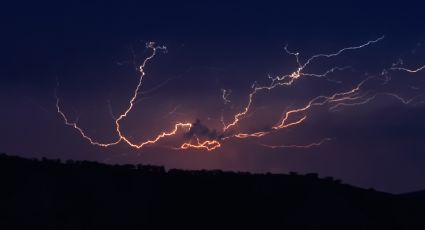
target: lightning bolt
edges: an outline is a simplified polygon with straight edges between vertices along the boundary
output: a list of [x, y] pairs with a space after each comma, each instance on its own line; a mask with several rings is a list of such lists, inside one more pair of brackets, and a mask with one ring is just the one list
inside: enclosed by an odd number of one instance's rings
[[101, 143], [94, 140], [90, 136], [86, 135], [85, 131], [81, 128], [80, 128], [76, 122], [70, 122], [66, 115], [65, 115], [60, 108], [60, 100], [58, 96], [57, 95], [57, 90], [55, 90], [56, 104], [57, 113], [61, 116], [64, 121], [65, 125], [69, 126], [77, 130], [83, 138], [87, 140], [93, 145], [103, 147], [107, 147], [118, 144], [121, 140], [121, 139], [118, 140], [114, 142], [106, 143]]
[[135, 104], [136, 100], [141, 88], [145, 74], [145, 68], [148, 62], [153, 59], [159, 50], [166, 51], [166, 46], [156, 46], [154, 42], [150, 42], [146, 44], [146, 47], [152, 50], [151, 55], [147, 57], [139, 67], [140, 76], [138, 83], [130, 100], [127, 109], [122, 113], [115, 119], [115, 125], [118, 136], [117, 140], [107, 143], [103, 143], [96, 141], [91, 137], [87, 135], [83, 129], [75, 122], [70, 122], [66, 115], [61, 109], [60, 104], [60, 100], [57, 94], [57, 88], [55, 91], [56, 103], [56, 107], [57, 111], [60, 115], [64, 121], [65, 125], [69, 126], [77, 130], [83, 138], [89, 141], [93, 145], [103, 147], [108, 147], [116, 145], [123, 141], [133, 148], [139, 149], [147, 145], [153, 144], [166, 137], [168, 137], [176, 134], [178, 130], [183, 128], [188, 129], [192, 126], [191, 123], [176, 123], [171, 131], [166, 132], [162, 132], [152, 139], [138, 144], [132, 142], [122, 133], [120, 123], [124, 118], [126, 118], [133, 108]]
[[[394, 93], [375, 93], [371, 95], [365, 94], [359, 94], [362, 86], [373, 79], [384, 77], [382, 85], [387, 84], [390, 79], [388, 75], [388, 71], [384, 70], [379, 76], [372, 76], [363, 80], [350, 90], [337, 93], [329, 96], [321, 95], [313, 98], [305, 105], [299, 108], [290, 110], [284, 113], [279, 123], [272, 127], [271, 130], [259, 131], [252, 133], [248, 133], [240, 132], [224, 138], [227, 139], [232, 137], [241, 138], [257, 138], [262, 137], [278, 130], [287, 128], [301, 124], [307, 119], [306, 112], [314, 106], [330, 105], [329, 110], [333, 111], [340, 107], [347, 106], [356, 106], [368, 103], [380, 95], [390, 96], [398, 100], [405, 105], [409, 104], [421, 95], [418, 95], [410, 99], [406, 99]], [[271, 90], [279, 86], [290, 86], [297, 80], [303, 76], [310, 76], [330, 79], [326, 77], [331, 73], [337, 70], [343, 70], [349, 67], [335, 67], [322, 74], [316, 74], [304, 73], [303, 71], [314, 59], [322, 57], [327, 58], [334, 57], [348, 50], [354, 50], [363, 48], [374, 43], [378, 42], [384, 38], [384, 35], [375, 40], [369, 41], [361, 45], [345, 48], [331, 54], [318, 54], [311, 57], [303, 64], [300, 62], [299, 53], [291, 52], [285, 45], [285, 51], [289, 54], [294, 56], [299, 67], [296, 71], [289, 74], [272, 78], [272, 83], [268, 86], [257, 86], [253, 85], [253, 90], [248, 97], [248, 103], [242, 112], [235, 114], [234, 118], [232, 122], [224, 126], [224, 131], [236, 126], [247, 114], [250, 109], [253, 102], [253, 97], [259, 92], [265, 90]], [[321, 142], [298, 146], [307, 148], [320, 145], [329, 139], [325, 138]], [[276, 145], [275, 148], [281, 147], [296, 147], [296, 145]], [[417, 72], [425, 67], [409, 71], [405, 69], [400, 69], [410, 72]], [[299, 118], [294, 120], [290, 118], [298, 115]]]
[[283, 48], [287, 54], [294, 56], [298, 65], [297, 70], [291, 73], [286, 75], [273, 77], [268, 77], [272, 80], [270, 86], [256, 86], [256, 82], [252, 86], [253, 90], [248, 97], [248, 102], [243, 111], [238, 113], [234, 115], [233, 121], [224, 126], [223, 132], [237, 125], [249, 111], [253, 102], [254, 96], [259, 92], [267, 90], [269, 91], [279, 86], [289, 86], [293, 84], [296, 80], [304, 76], [316, 77], [323, 78], [327, 78], [328, 75], [338, 70], [343, 70], [348, 67], [334, 67], [322, 74], [318, 74], [304, 73], [304, 71], [315, 59], [322, 58], [331, 58], [337, 56], [346, 51], [351, 50], [357, 50], [378, 42], [384, 38], [384, 35], [378, 38], [367, 42], [358, 46], [347, 47], [340, 50], [334, 53], [328, 54], [317, 54], [312, 56], [303, 63], [301, 63], [298, 52], [290, 52], [287, 45]]
[[196, 138], [196, 142], [194, 145], [191, 141], [186, 143], [184, 143], [178, 148], [174, 148], [177, 150], [185, 150], [190, 148], [199, 149], [203, 149], [208, 151], [212, 151], [222, 146], [221, 145], [219, 141], [215, 140], [208, 140], [202, 141], [198, 138]]
[[[406, 99], [397, 94], [390, 92], [373, 92], [369, 91], [363, 92], [366, 84], [373, 80], [381, 80], [383, 85], [387, 84], [391, 79], [385, 68], [380, 75], [367, 77], [350, 89], [328, 95], [319, 95], [314, 97], [303, 105], [289, 110], [283, 113], [278, 121], [272, 127], [253, 132], [238, 132], [237, 129], [241, 120], [248, 118], [253, 106], [255, 97], [261, 92], [268, 92], [280, 87], [289, 87], [301, 78], [308, 77], [322, 78], [333, 83], [342, 83], [328, 77], [338, 71], [343, 71], [351, 67], [348, 66], [340, 67], [333, 67], [322, 73], [315, 73], [307, 72], [306, 69], [317, 59], [328, 59], [336, 57], [345, 52], [361, 49], [376, 43], [384, 39], [384, 35], [376, 39], [368, 41], [360, 45], [343, 48], [333, 53], [315, 54], [302, 63], [299, 52], [290, 51], [287, 44], [284, 48], [286, 54], [294, 57], [297, 64], [296, 70], [287, 74], [275, 76], [269, 76], [270, 84], [261, 86], [254, 82], [251, 87], [247, 102], [241, 111], [232, 115], [231, 121], [225, 122], [223, 111], [220, 120], [223, 126], [221, 133], [213, 138], [209, 138], [196, 135], [177, 147], [172, 148], [178, 150], [196, 149], [210, 151], [216, 150], [222, 146], [222, 141], [236, 138], [240, 139], [251, 138], [260, 138], [283, 129], [294, 127], [302, 124], [311, 116], [307, 113], [314, 107], [319, 106], [328, 106], [329, 111], [335, 111], [340, 108], [348, 106], [359, 106], [370, 102], [380, 96], [386, 96], [394, 98], [406, 105], [413, 103], [420, 95]], [[56, 106], [57, 112], [61, 117], [66, 125], [71, 127], [78, 131], [79, 134], [92, 145], [103, 147], [108, 147], [116, 145], [120, 143], [124, 143], [133, 148], [140, 149], [146, 146], [154, 144], [165, 138], [173, 136], [180, 132], [189, 132], [194, 128], [194, 124], [187, 122], [179, 122], [175, 123], [172, 129], [161, 132], [152, 138], [140, 143], [133, 143], [123, 132], [121, 126], [121, 122], [129, 116], [137, 101], [138, 95], [143, 93], [141, 90], [145, 74], [145, 68], [149, 61], [154, 58], [159, 51], [165, 52], [168, 49], [164, 46], [158, 46], [153, 42], [149, 42], [145, 46], [153, 52], [142, 62], [139, 68], [140, 75], [136, 86], [125, 110], [117, 116], [113, 116], [117, 138], [110, 142], [100, 142], [91, 137], [75, 122], [70, 121], [60, 107], [60, 101], [55, 88]], [[302, 145], [261, 145], [271, 148], [309, 148], [319, 146], [333, 139], [329, 138], [324, 138], [318, 142]], [[393, 64], [390, 70], [396, 70], [414, 73], [421, 71], [425, 66], [420, 67], [416, 69], [409, 69], [401, 67], [397, 64]], [[224, 105], [230, 103], [229, 97], [232, 91], [229, 89], [221, 89], [221, 95]], [[168, 79], [165, 83], [161, 83], [158, 87], [160, 87], [168, 81]], [[177, 108], [171, 112], [175, 112]]]

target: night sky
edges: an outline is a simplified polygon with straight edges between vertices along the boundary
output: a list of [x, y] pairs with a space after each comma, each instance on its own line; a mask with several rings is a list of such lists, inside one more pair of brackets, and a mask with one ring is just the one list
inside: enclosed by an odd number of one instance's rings
[[[420, 2], [380, 3], [353, 1], [272, 2], [224, 1], [115, 1], [11, 1], [0, 6], [1, 35], [0, 76], [0, 152], [27, 157], [41, 157], [98, 161], [108, 163], [138, 163], [164, 165], [168, 168], [201, 169], [219, 169], [239, 171], [285, 173], [292, 171], [303, 173], [316, 171], [322, 176], [332, 176], [354, 185], [397, 193], [425, 189], [425, 71], [409, 72], [425, 65], [425, 16]], [[172, 130], [176, 121], [196, 124], [193, 130], [180, 129], [175, 135], [140, 149], [135, 149], [123, 143], [107, 148], [93, 146], [74, 129], [66, 125], [56, 110], [55, 88], [60, 99], [60, 107], [70, 121], [75, 121], [94, 140], [107, 143], [117, 139], [114, 119], [126, 110], [140, 76], [139, 67], [153, 52], [145, 44], [152, 41], [168, 50], [160, 50], [145, 66], [145, 75], [133, 108], [121, 124], [123, 133], [136, 144], [151, 139], [162, 132]], [[334, 57], [318, 57], [305, 68], [305, 73], [322, 74], [336, 66], [341, 68], [324, 77], [304, 76], [298, 78], [289, 86], [282, 86], [256, 93], [249, 112], [232, 130], [222, 133], [221, 115], [227, 125], [246, 105], [253, 86], [268, 86], [272, 81], [268, 78], [294, 73], [298, 67], [295, 56], [285, 52], [285, 46], [293, 53], [297, 53], [302, 64], [315, 54], [333, 54], [347, 47], [355, 47], [379, 39], [362, 48], [347, 50]], [[365, 102], [355, 106], [345, 104], [332, 108], [336, 103], [317, 106], [293, 117], [291, 122], [307, 116], [301, 124], [278, 130], [259, 138], [222, 138], [240, 133], [270, 132], [285, 112], [305, 106], [313, 97], [349, 91], [367, 78], [371, 77], [353, 97], [360, 97], [345, 102]], [[213, 151], [192, 149], [176, 150], [183, 143], [197, 138], [220, 141], [221, 147]], [[229, 92], [226, 103], [222, 97], [223, 89]]]

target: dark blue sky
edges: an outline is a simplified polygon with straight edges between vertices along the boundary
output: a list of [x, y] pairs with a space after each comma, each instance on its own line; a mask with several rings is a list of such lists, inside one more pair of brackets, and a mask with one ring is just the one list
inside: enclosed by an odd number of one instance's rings
[[[256, 98], [254, 103], [255, 113], [242, 125], [245, 131], [267, 130], [286, 109], [303, 105], [314, 96], [348, 89], [366, 77], [379, 74], [402, 58], [405, 68], [425, 65], [425, 19], [421, 2], [404, 1], [399, 3], [358, 1], [294, 2], [201, 1], [115, 1], [13, 1], [0, 6], [1, 35], [0, 76], [0, 102], [2, 106], [0, 117], [0, 151], [23, 156], [94, 160], [113, 163], [147, 163], [183, 168], [217, 168], [258, 172], [315, 172], [340, 178], [348, 183], [393, 192], [402, 192], [425, 189], [424, 104], [420, 103], [425, 89], [425, 71], [412, 74], [400, 71], [390, 71], [391, 83], [383, 90], [408, 98], [419, 96], [416, 104], [404, 105], [395, 99], [382, 96], [365, 105], [346, 108], [332, 112], [327, 109], [309, 111], [306, 123], [296, 128], [284, 130], [264, 139], [236, 140], [224, 143], [222, 148], [214, 152], [169, 150], [168, 143], [137, 150], [121, 145], [106, 149], [92, 146], [79, 136], [76, 131], [66, 126], [56, 112], [54, 93], [57, 78], [60, 83], [59, 92], [65, 113], [74, 120], [78, 117], [79, 124], [92, 136], [101, 141], [107, 141], [114, 137], [114, 124], [109, 112], [118, 114], [125, 110], [138, 78], [137, 66], [151, 53], [144, 45], [149, 40], [168, 47], [168, 53], [159, 53], [148, 65], [142, 91], [141, 100], [123, 125], [127, 134], [136, 140], [146, 140], [181, 120], [193, 122], [197, 119], [210, 128], [214, 129], [223, 109], [228, 120], [246, 104], [251, 83], [268, 84], [267, 76], [293, 72], [296, 67], [295, 59], [284, 52], [284, 45], [300, 53], [302, 61], [317, 53], [332, 53], [344, 47], [359, 45], [386, 35], [383, 40], [366, 48], [345, 53], [335, 59], [314, 61], [308, 70], [312, 72], [322, 72], [332, 66], [351, 66], [348, 70], [330, 76], [334, 79], [342, 80], [344, 84], [332, 84], [321, 79], [302, 79], [290, 88], [282, 88]], [[326, 137], [334, 138], [330, 142], [307, 150], [290, 148], [270, 149], [260, 145], [301, 144], [311, 143]], [[221, 88], [232, 90], [230, 106], [224, 108], [221, 96]], [[378, 85], [368, 85], [364, 92], [377, 90]]]

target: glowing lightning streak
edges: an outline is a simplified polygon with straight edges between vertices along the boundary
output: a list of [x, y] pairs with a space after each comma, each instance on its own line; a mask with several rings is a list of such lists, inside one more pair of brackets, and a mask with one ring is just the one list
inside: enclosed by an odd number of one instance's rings
[[65, 114], [61, 111], [60, 106], [60, 100], [58, 96], [57, 95], [57, 90], [55, 90], [56, 103], [57, 113], [59, 113], [63, 119], [65, 124], [66, 125], [72, 127], [78, 131], [83, 138], [87, 140], [93, 145], [99, 146], [102, 147], [107, 147], [118, 144], [121, 140], [120, 139], [115, 142], [109, 143], [102, 143], [95, 141], [90, 137], [86, 135], [83, 129], [78, 126], [76, 122], [69, 122], [69, 121]]
[[[272, 130], [252, 133], [240, 133], [230, 136], [233, 137], [242, 138], [257, 137], [261, 137], [271, 133], [271, 132], [290, 127], [291, 126], [300, 124], [308, 117], [305, 115], [299, 119], [295, 121], [287, 123], [291, 116], [298, 114], [302, 112], [306, 112], [314, 106], [323, 106], [321, 105], [336, 103], [336, 104], [330, 107], [330, 110], [334, 110], [338, 107], [343, 106], [352, 106], [365, 104], [376, 98], [379, 95], [385, 95], [393, 97], [400, 101], [404, 104], [409, 104], [415, 99], [422, 95], [419, 95], [407, 100], [396, 94], [392, 93], [377, 93], [371, 96], [367, 97], [365, 95], [361, 96], [357, 96], [358, 93], [363, 85], [368, 81], [375, 78], [377, 78], [380, 76], [372, 76], [367, 78], [360, 82], [357, 86], [350, 90], [344, 92], [336, 93], [330, 96], [326, 96], [322, 95], [316, 97], [311, 100], [304, 106], [300, 108], [291, 110], [285, 113], [283, 117], [280, 122], [276, 125], [272, 127]], [[360, 102], [354, 101], [360, 99]]]
[[305, 145], [271, 145], [261, 144], [262, 146], [274, 149], [281, 148], [300, 148], [307, 149], [313, 147], [320, 146], [326, 142], [333, 140], [330, 138], [325, 138], [320, 141], [321, 142], [312, 143]]
[[[298, 65], [298, 69], [290, 74], [282, 76], [278, 76], [273, 78], [271, 76], [272, 83], [268, 86], [258, 86], [254, 83], [252, 86], [253, 90], [248, 97], [248, 104], [244, 107], [243, 111], [234, 115], [233, 121], [223, 127], [223, 132], [237, 125], [240, 120], [247, 114], [251, 107], [253, 101], [253, 97], [259, 92], [265, 90], [271, 90], [278, 86], [290, 86], [296, 80], [303, 76], [325, 77], [336, 70], [342, 70], [346, 68], [335, 67], [327, 71], [323, 74], [309, 74], [303, 72], [306, 67], [314, 60], [321, 57], [328, 58], [334, 57], [339, 55], [344, 52], [350, 50], [357, 50], [378, 42], [384, 38], [384, 36], [380, 37], [358, 46], [348, 47], [342, 49], [334, 53], [328, 54], [316, 54], [311, 57], [302, 65], [299, 59], [299, 53], [295, 53], [288, 50], [287, 46], [285, 46], [285, 51], [289, 54], [295, 56]], [[290, 79], [287, 81], [283, 80]]]
[[[357, 86], [350, 90], [343, 92], [336, 93], [330, 96], [326, 96], [322, 95], [316, 97], [312, 99], [304, 106], [300, 108], [287, 111], [282, 118], [279, 123], [272, 127], [271, 131], [265, 131], [253, 133], [240, 133], [230, 136], [231, 137], [243, 138], [256, 137], [261, 137], [271, 133], [271, 132], [290, 127], [296, 125], [300, 124], [307, 119], [307, 115], [303, 115], [300, 119], [292, 122], [287, 122], [292, 116], [309, 110], [314, 106], [321, 106], [326, 104], [337, 103], [341, 105], [344, 103], [347, 105], [357, 105], [361, 103], [351, 103], [346, 102], [355, 99], [364, 98], [361, 96], [356, 96], [356, 95], [363, 85], [368, 81], [377, 77], [368, 77], [359, 83]], [[399, 96], [394, 94], [390, 94], [393, 96], [403, 101], [404, 102], [408, 102]], [[377, 96], [376, 95], [366, 100], [368, 102]], [[365, 102], [360, 104], [367, 103]]]
[[[351, 95], [357, 93], [360, 89], [363, 84], [369, 80], [373, 77], [369, 77], [362, 81], [354, 88], [348, 91], [344, 92], [336, 93], [330, 96], [325, 96], [321, 95], [314, 98], [307, 103], [304, 107], [292, 110], [289, 111], [285, 113], [285, 115], [279, 124], [273, 127], [274, 130], [277, 130], [288, 127], [288, 125], [292, 124], [293, 123], [286, 124], [286, 122], [289, 118], [291, 114], [295, 114], [306, 111], [307, 110], [311, 108], [312, 106], [323, 105], [327, 103], [334, 102], [343, 101], [352, 99]], [[304, 116], [302, 120], [294, 123], [298, 124], [305, 120], [306, 116]], [[322, 101], [318, 100], [322, 99]]]
[[78, 126], [76, 122], [69, 122], [65, 114], [61, 111], [60, 106], [60, 101], [55, 89], [56, 105], [57, 111], [63, 119], [66, 125], [72, 127], [78, 131], [83, 138], [87, 140], [93, 145], [104, 147], [112, 146], [124, 141], [132, 147], [140, 149], [146, 145], [153, 144], [157, 142], [161, 139], [176, 134], [179, 128], [185, 128], [190, 129], [191, 125], [190, 123], [179, 123], [175, 124], [174, 129], [168, 132], [163, 132], [151, 140], [148, 140], [140, 144], [135, 144], [130, 141], [127, 137], [122, 134], [120, 123], [122, 119], [126, 118], [132, 109], [134, 105], [142, 85], [143, 79], [145, 75], [144, 69], [147, 63], [153, 58], [154, 58], [158, 50], [166, 50], [166, 47], [162, 46], [155, 46], [154, 42], [147, 43], [147, 48], [149, 48], [153, 51], [151, 55], [147, 57], [139, 67], [139, 71], [141, 74], [137, 86], [131, 99], [130, 99], [128, 108], [116, 119], [115, 118], [116, 131], [118, 134], [118, 140], [114, 142], [108, 143], [102, 143], [95, 141], [85, 133], [83, 129]]
[[179, 147], [181, 148], [174, 148], [177, 150], [185, 150], [190, 148], [201, 149], [208, 150], [206, 151], [211, 151], [221, 147], [221, 145], [219, 141], [215, 140], [208, 140], [201, 142], [199, 138], [196, 138], [197, 142], [198, 143], [194, 144], [190, 143], [192, 142], [184, 143]]
[[382, 36], [374, 40], [369, 41], [366, 43], [358, 46], [348, 47], [342, 49], [335, 53], [331, 54], [320, 54], [314, 55], [309, 59], [306, 61], [304, 65], [300, 66], [301, 69], [303, 69], [308, 66], [309, 63], [310, 65], [310, 62], [317, 58], [323, 57], [328, 58], [334, 57], [339, 55], [345, 51], [350, 50], [355, 50], [363, 48], [374, 43], [376, 43], [382, 40], [386, 36]]
[[416, 73], [424, 69], [425, 69], [425, 65], [416, 69], [411, 69], [400, 67], [391, 67], [391, 70], [395, 70], [404, 71], [411, 73]]
[[[115, 121], [116, 126], [116, 130], [121, 140], [125, 141], [127, 144], [133, 147], [140, 148], [146, 144], [151, 143], [153, 142], [151, 141], [147, 141], [139, 145], [134, 144], [127, 138], [123, 135], [122, 134], [121, 130], [120, 121], [128, 116], [128, 114], [132, 109], [134, 105], [134, 103], [139, 93], [140, 88], [142, 84], [145, 73], [144, 69], [148, 61], [155, 57], [156, 54], [158, 49], [161, 50], [166, 50], [166, 47], [157, 46], [156, 47], [154, 42], [149, 42], [146, 47], [152, 49], [152, 54], [145, 59], [142, 64], [139, 68], [139, 72], [141, 73], [137, 86], [134, 92], [133, 96], [129, 102], [129, 106], [128, 106], [127, 110], [118, 117]], [[158, 140], [161, 138], [170, 135], [165, 135], [165, 133], [163, 133], [153, 140]]]
[[329, 110], [336, 110], [336, 108], [344, 106], [354, 106], [366, 104], [373, 100], [378, 96], [380, 95], [384, 95], [388, 96], [393, 97], [402, 103], [406, 105], [410, 104], [417, 98], [422, 95], [418, 95], [409, 99], [402, 98], [402, 97], [396, 94], [392, 93], [378, 93], [366, 98], [361, 98], [362, 100], [358, 102], [349, 103], [343, 102], [337, 104], [329, 108]]
[[[225, 140], [231, 138], [237, 138], [262, 137], [278, 130], [287, 128], [301, 124], [308, 118], [304, 113], [308, 111], [314, 106], [330, 105], [329, 110], [334, 110], [339, 107], [344, 106], [351, 106], [365, 104], [376, 98], [379, 94], [391, 96], [406, 104], [410, 104], [417, 96], [408, 100], [405, 99], [396, 94], [390, 93], [377, 93], [370, 95], [367, 93], [360, 94], [361, 87], [368, 81], [379, 76], [366, 78], [355, 87], [348, 91], [336, 93], [330, 96], [319, 95], [300, 108], [290, 110], [284, 113], [278, 123], [269, 129], [264, 131], [259, 131], [252, 133], [246, 133], [226, 134], [227, 130], [237, 125], [241, 119], [246, 118], [252, 104], [254, 96], [259, 92], [265, 90], [269, 91], [279, 86], [291, 86], [295, 81], [303, 76], [324, 78], [330, 81], [335, 81], [328, 78], [327, 76], [335, 71], [340, 71], [349, 67], [334, 67], [322, 74], [306, 73], [304, 71], [312, 61], [318, 58], [329, 58], [337, 56], [346, 51], [360, 49], [383, 39], [385, 37], [381, 37], [358, 46], [344, 48], [334, 53], [328, 54], [319, 54], [311, 56], [304, 64], [300, 64], [299, 53], [290, 52], [285, 45], [285, 51], [289, 54], [295, 56], [298, 67], [296, 71], [286, 75], [274, 77], [268, 77], [272, 80], [269, 86], [257, 86], [256, 82], [252, 86], [252, 90], [248, 97], [248, 102], [243, 111], [234, 115], [233, 121], [226, 125], [223, 116], [221, 120], [223, 124], [223, 133], [220, 138], [202, 141], [196, 136], [196, 143], [192, 143], [192, 140], [183, 144], [179, 147], [173, 149], [184, 150], [191, 148], [212, 151], [222, 146], [219, 140]], [[127, 117], [135, 105], [137, 97], [141, 92], [140, 91], [145, 74], [144, 69], [146, 65], [156, 54], [158, 50], [166, 51], [166, 47], [156, 46], [152, 41], [146, 46], [153, 51], [151, 55], [147, 57], [139, 67], [140, 77], [136, 88], [133, 95], [130, 100], [127, 109], [115, 119], [116, 132], [118, 133], [118, 140], [110, 143], [102, 143], [95, 141], [90, 137], [78, 126], [76, 122], [70, 122], [64, 113], [60, 110], [60, 101], [55, 91], [57, 112], [61, 115], [66, 125], [72, 127], [78, 131], [83, 138], [87, 140], [93, 145], [104, 147], [115, 145], [123, 141], [131, 147], [139, 149], [145, 146], [156, 143], [163, 138], [175, 135], [181, 129], [185, 129], [190, 130], [194, 126], [190, 123], [176, 123], [171, 131], [163, 131], [153, 139], [137, 144], [131, 142], [127, 137], [122, 134], [120, 123], [123, 119]], [[325, 142], [332, 140], [325, 137], [322, 141], [305, 145], [263, 145], [272, 148], [308, 148], [321, 145]], [[400, 70], [415, 73], [420, 71], [425, 68], [424, 66], [414, 70], [393, 66], [391, 70]], [[231, 92], [230, 90], [222, 90], [222, 97], [225, 104], [231, 101], [227, 99]], [[385, 76], [384, 85], [390, 80], [386, 75], [387, 71], [383, 70]], [[293, 120], [293, 116], [301, 117]]]
[[142, 148], [146, 145], [153, 144], [157, 142], [162, 138], [172, 136], [176, 134], [179, 128], [185, 128], [189, 129], [193, 126], [192, 125], [191, 123], [177, 123], [172, 131], [168, 132], [163, 132], [160, 134], [155, 138], [151, 140], [148, 140], [138, 145], [136, 144], [134, 144], [129, 141], [128, 142], [126, 141], [130, 146], [138, 149]]

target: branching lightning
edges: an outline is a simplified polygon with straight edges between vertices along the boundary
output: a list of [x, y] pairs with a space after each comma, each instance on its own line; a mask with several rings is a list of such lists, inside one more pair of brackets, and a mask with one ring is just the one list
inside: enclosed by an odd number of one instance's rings
[[176, 134], [179, 129], [183, 128], [190, 129], [192, 123], [179, 123], [175, 124], [174, 129], [170, 131], [165, 131], [161, 133], [154, 138], [138, 144], [132, 142], [122, 133], [120, 123], [124, 118], [126, 118], [133, 108], [142, 85], [145, 74], [144, 70], [146, 65], [150, 60], [154, 58], [158, 51], [159, 50], [166, 51], [166, 46], [156, 46], [154, 42], [150, 42], [146, 44], [147, 48], [152, 49], [152, 54], [145, 59], [142, 64], [139, 68], [140, 75], [139, 80], [133, 95], [129, 102], [128, 108], [115, 119], [115, 125], [118, 136], [117, 140], [112, 142], [106, 143], [102, 143], [95, 141], [85, 133], [83, 129], [79, 127], [76, 122], [70, 122], [66, 116], [62, 111], [60, 107], [60, 100], [57, 94], [57, 90], [55, 90], [56, 104], [57, 111], [61, 116], [64, 120], [65, 124], [72, 127], [78, 131], [82, 137], [89, 141], [93, 145], [104, 147], [109, 147], [118, 144], [123, 141], [133, 148], [139, 149], [147, 145], [153, 144], [159, 141], [160, 139], [171, 136]]
[[288, 50], [288, 44], [284, 48], [287, 54], [294, 56], [298, 65], [297, 70], [291, 73], [286, 75], [273, 77], [269, 77], [271, 80], [271, 84], [268, 86], [256, 86], [256, 82], [252, 86], [253, 90], [249, 95], [248, 100], [248, 104], [244, 108], [242, 112], [238, 113], [234, 116], [233, 121], [223, 127], [225, 131], [237, 125], [242, 118], [247, 114], [250, 109], [253, 102], [253, 98], [257, 93], [265, 90], [269, 91], [279, 86], [289, 86], [293, 84], [296, 80], [304, 76], [308, 76], [319, 77], [328, 79], [327, 76], [332, 73], [338, 70], [343, 70], [348, 67], [334, 67], [322, 74], [318, 74], [304, 73], [304, 71], [315, 59], [322, 58], [329, 58], [337, 56], [345, 51], [352, 50], [360, 49], [365, 47], [371, 44], [376, 43], [385, 38], [383, 36], [375, 40], [369, 41], [366, 43], [358, 46], [348, 47], [342, 49], [334, 53], [328, 54], [317, 54], [310, 57], [307, 61], [302, 64], [300, 60], [298, 52], [292, 52]]
[[[177, 135], [179, 133], [190, 133], [189, 138], [179, 146], [172, 148], [177, 150], [196, 149], [212, 151], [223, 146], [222, 142], [232, 139], [260, 138], [283, 129], [294, 127], [302, 124], [312, 115], [307, 113], [314, 107], [325, 106], [331, 111], [335, 111], [344, 107], [362, 105], [370, 102], [380, 96], [392, 97], [406, 105], [413, 103], [420, 95], [407, 99], [393, 92], [381, 92], [367, 91], [363, 89], [366, 84], [376, 80], [381, 81], [383, 86], [392, 79], [388, 76], [388, 72], [385, 68], [379, 76], [368, 76], [348, 90], [341, 91], [328, 95], [319, 95], [312, 98], [303, 105], [284, 112], [278, 121], [270, 127], [252, 132], [238, 131], [240, 122], [244, 119], [248, 119], [252, 109], [255, 97], [261, 92], [265, 93], [281, 87], [289, 87], [302, 78], [309, 77], [320, 78], [335, 83], [342, 83], [329, 77], [334, 72], [347, 70], [349, 66], [333, 67], [322, 73], [312, 73], [305, 70], [317, 59], [328, 59], [336, 57], [345, 52], [361, 49], [381, 41], [385, 37], [383, 36], [360, 45], [343, 48], [333, 53], [315, 54], [302, 63], [300, 53], [289, 50], [287, 44], [284, 48], [286, 54], [294, 57], [297, 65], [296, 70], [287, 74], [275, 76], [269, 76], [270, 84], [261, 86], [254, 82], [248, 95], [247, 102], [240, 112], [233, 114], [230, 121], [226, 122], [222, 111], [221, 122], [223, 127], [221, 132], [208, 135], [195, 133], [194, 128], [200, 128], [205, 133], [209, 133], [209, 130], [198, 123], [180, 122], [175, 123], [172, 129], [161, 132], [153, 138], [140, 143], [134, 143], [124, 133], [120, 124], [130, 114], [138, 99], [138, 95], [142, 93], [142, 86], [145, 75], [145, 68], [149, 61], [154, 58], [159, 51], [166, 51], [166, 47], [157, 45], [151, 41], [145, 46], [153, 52], [146, 58], [139, 67], [140, 74], [137, 84], [125, 110], [119, 115], [112, 115], [117, 136], [115, 140], [103, 143], [95, 140], [91, 137], [75, 122], [70, 121], [60, 107], [60, 100], [55, 89], [56, 105], [57, 111], [66, 125], [75, 129], [85, 139], [95, 146], [108, 147], [123, 143], [133, 148], [140, 149], [156, 143], [165, 138]], [[271, 148], [309, 148], [319, 146], [332, 140], [331, 138], [324, 138], [318, 142], [309, 143], [304, 145], [260, 145]], [[425, 66], [414, 69], [402, 68], [399, 64], [393, 64], [390, 70], [404, 71], [410, 73], [416, 73], [423, 70]], [[229, 98], [232, 91], [228, 89], [221, 89], [221, 95], [224, 105], [232, 103]], [[178, 110], [176, 106], [172, 113]]]

